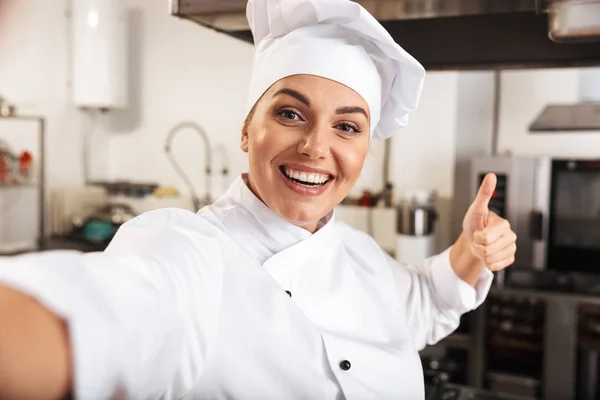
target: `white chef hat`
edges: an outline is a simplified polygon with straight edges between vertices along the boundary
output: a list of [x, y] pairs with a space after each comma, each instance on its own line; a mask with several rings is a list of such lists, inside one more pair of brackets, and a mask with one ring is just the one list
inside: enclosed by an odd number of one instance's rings
[[397, 44], [381, 24], [359, 4], [349, 0], [249, 0], [247, 6], [247, 17], [253, 35], [256, 48], [247, 106], [248, 113], [268, 88], [278, 81], [291, 75], [306, 74], [324, 77], [346, 85], [361, 95], [369, 106], [371, 117], [371, 137], [383, 139], [390, 137], [407, 124], [409, 115], [418, 105], [425, 75], [425, 71], [421, 64]]

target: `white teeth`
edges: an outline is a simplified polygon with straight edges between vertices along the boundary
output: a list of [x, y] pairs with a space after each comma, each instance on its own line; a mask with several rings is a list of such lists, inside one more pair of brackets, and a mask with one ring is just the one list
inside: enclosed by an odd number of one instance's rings
[[323, 184], [329, 179], [329, 175], [325, 174], [311, 173], [304, 172], [291, 169], [292, 168], [285, 167], [284, 170], [287, 176], [296, 180], [308, 183], [317, 184]]

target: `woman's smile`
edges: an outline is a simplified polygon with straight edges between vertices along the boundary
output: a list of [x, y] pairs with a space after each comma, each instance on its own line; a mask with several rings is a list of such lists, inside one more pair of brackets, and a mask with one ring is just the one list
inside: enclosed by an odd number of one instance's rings
[[292, 165], [281, 165], [279, 169], [281, 173], [280, 175], [288, 188], [298, 195], [307, 196], [317, 196], [326, 192], [331, 185], [334, 179], [332, 175], [323, 171], [314, 169], [310, 167], [296, 164]]

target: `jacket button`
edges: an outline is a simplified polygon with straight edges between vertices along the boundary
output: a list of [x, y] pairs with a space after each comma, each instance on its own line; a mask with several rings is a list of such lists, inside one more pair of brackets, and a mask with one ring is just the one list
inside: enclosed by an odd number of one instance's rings
[[291, 292], [286, 290], [285, 292], [291, 297], [292, 297], [292, 293]]
[[339, 365], [342, 370], [347, 371], [351, 368], [351, 363], [347, 360], [342, 360]]

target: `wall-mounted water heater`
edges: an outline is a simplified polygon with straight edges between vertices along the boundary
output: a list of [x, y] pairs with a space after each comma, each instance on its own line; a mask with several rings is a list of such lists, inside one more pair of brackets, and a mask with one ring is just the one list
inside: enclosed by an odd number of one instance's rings
[[73, 99], [75, 104], [81, 108], [118, 109], [126, 108], [128, 104], [128, 41], [127, 37], [128, 25], [128, 12], [125, 0], [72, 0], [71, 4], [72, 36]]

